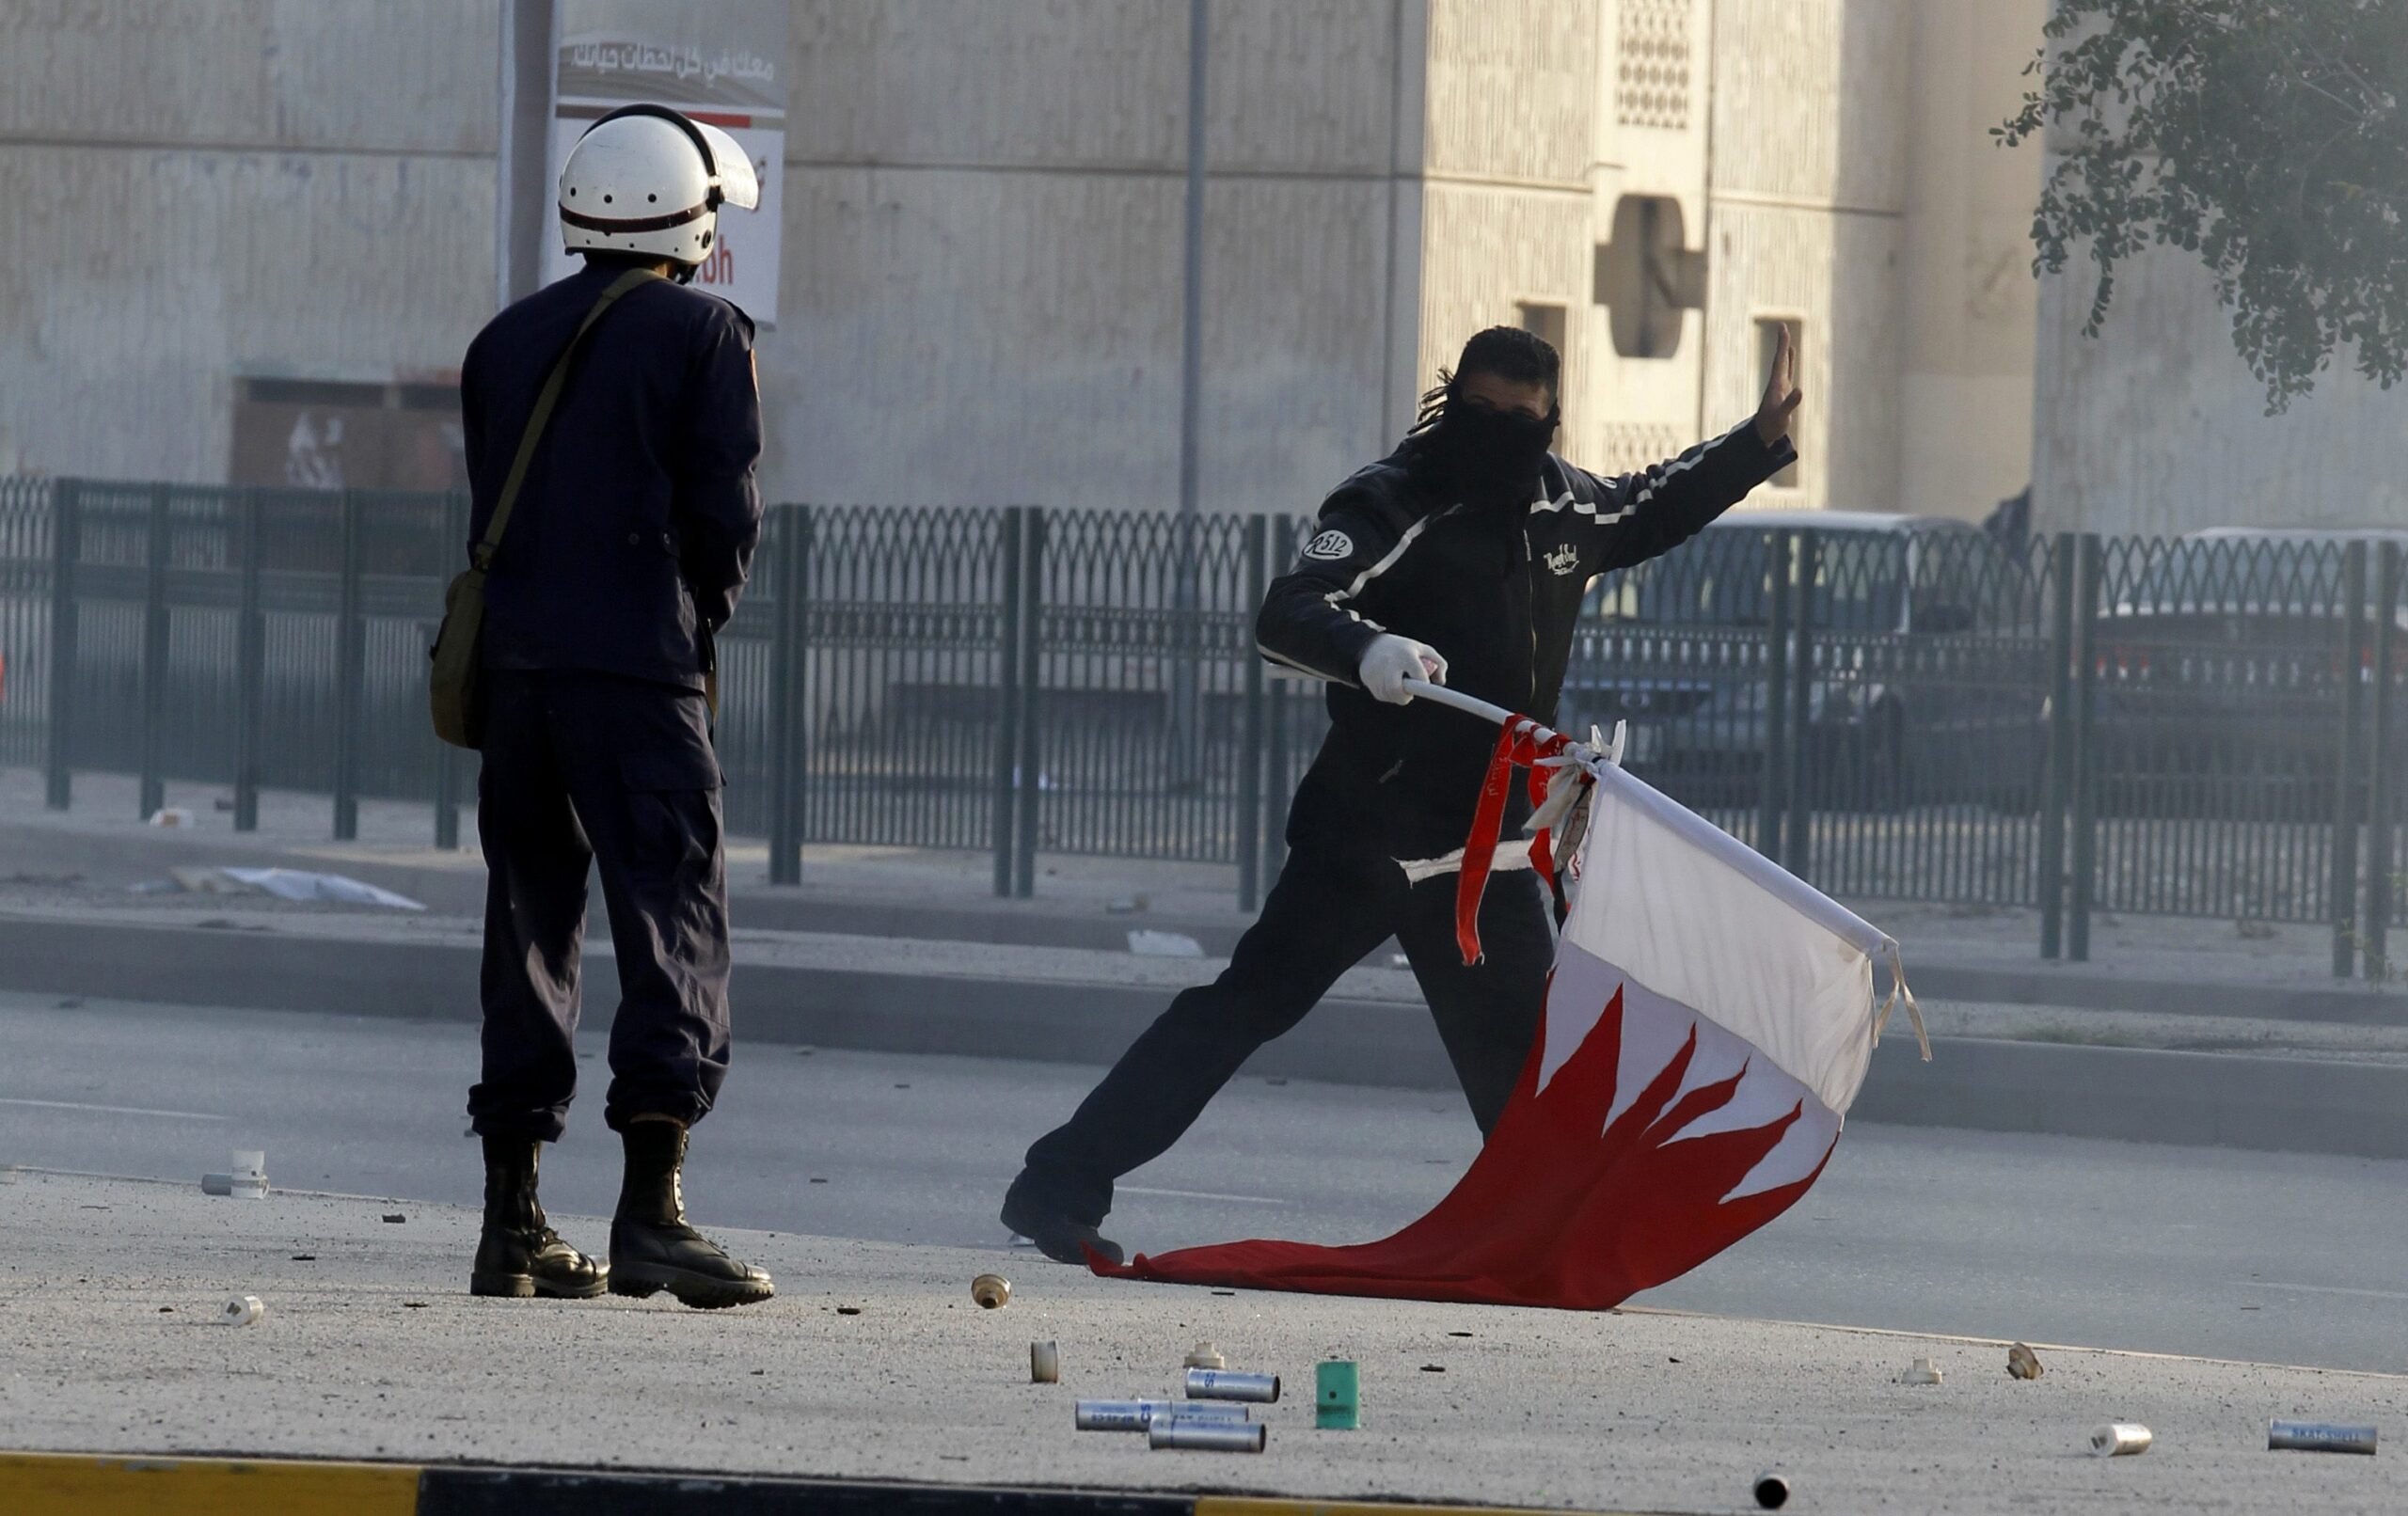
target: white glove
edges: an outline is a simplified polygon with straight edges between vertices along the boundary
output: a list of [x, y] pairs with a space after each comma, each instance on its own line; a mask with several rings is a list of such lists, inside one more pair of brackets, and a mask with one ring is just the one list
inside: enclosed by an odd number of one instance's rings
[[1368, 645], [1357, 667], [1361, 686], [1377, 700], [1401, 705], [1414, 699], [1402, 683], [1409, 678], [1443, 685], [1446, 679], [1447, 661], [1434, 649], [1417, 640], [1384, 633]]

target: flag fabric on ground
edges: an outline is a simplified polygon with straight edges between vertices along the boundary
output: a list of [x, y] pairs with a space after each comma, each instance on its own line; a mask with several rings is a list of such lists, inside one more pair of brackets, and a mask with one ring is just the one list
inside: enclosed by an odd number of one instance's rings
[[1602, 1309], [1692, 1269], [1789, 1208], [1823, 1172], [1865, 1072], [1889, 1003], [1876, 1003], [1874, 960], [1886, 955], [1896, 976], [1896, 943], [1837, 904], [1618, 767], [1596, 763], [1582, 870], [1558, 949], [1541, 1034], [1497, 1127], [1456, 1187], [1424, 1217], [1384, 1240], [1344, 1247], [1256, 1240], [1091, 1265], [1098, 1273], [1136, 1279], [1339, 1294]]

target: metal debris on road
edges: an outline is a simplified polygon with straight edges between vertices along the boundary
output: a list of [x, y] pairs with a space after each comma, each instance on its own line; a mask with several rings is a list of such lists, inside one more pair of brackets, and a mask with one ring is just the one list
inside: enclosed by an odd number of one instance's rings
[[262, 1319], [264, 1313], [263, 1302], [255, 1295], [241, 1295], [229, 1300], [221, 1311], [219, 1319], [225, 1324], [239, 1327], [250, 1326]]
[[2305, 1450], [2375, 1455], [2377, 1451], [2377, 1429], [2372, 1426], [2355, 1426], [2274, 1419], [2269, 1423], [2269, 1450]]
[[1226, 1369], [1227, 1366], [1226, 1358], [1211, 1341], [1198, 1341], [1185, 1357], [1183, 1366], [1193, 1368]]
[[2016, 1342], [2008, 1349], [2007, 1372], [2012, 1379], [2030, 1381], [2042, 1377], [2044, 1369], [2033, 1350], [2023, 1342]]
[[1942, 1382], [1942, 1373], [1934, 1366], [1931, 1359], [1927, 1357], [1917, 1357], [1912, 1360], [1910, 1367], [1899, 1376], [1899, 1382], [1919, 1385], [1937, 1385]]
[[261, 1150], [232, 1150], [230, 1159], [230, 1172], [221, 1174], [203, 1174], [202, 1188], [205, 1194], [263, 1200], [270, 1189], [264, 1171], [264, 1153]]
[[1011, 1294], [1011, 1287], [1008, 1280], [1000, 1275], [992, 1273], [981, 1273], [973, 1280], [971, 1288], [972, 1298], [984, 1309], [999, 1308], [1008, 1303]]
[[2147, 1427], [2137, 1424], [2107, 1423], [2093, 1429], [2088, 1437], [2089, 1451], [2099, 1457], [2129, 1456], [2146, 1452], [2153, 1444], [2153, 1435]]
[[1332, 1360], [1316, 1365], [1315, 1423], [1318, 1429], [1359, 1429], [1359, 1367], [1354, 1362]]
[[1037, 1383], [1058, 1383], [1060, 1366], [1058, 1344], [1053, 1340], [1032, 1342], [1030, 1346], [1031, 1370], [1031, 1382]]
[[1281, 1384], [1279, 1375], [1196, 1368], [1189, 1368], [1184, 1376], [1184, 1394], [1190, 1399], [1211, 1399], [1259, 1403], [1275, 1403], [1279, 1399]]
[[1201, 957], [1205, 955], [1201, 943], [1196, 939], [1184, 934], [1150, 929], [1132, 929], [1127, 934], [1129, 952], [1134, 955], [1174, 957]]
[[1154, 1420], [1147, 1429], [1150, 1450], [1194, 1450], [1260, 1453], [1267, 1443], [1267, 1428], [1261, 1424], [1213, 1418], [1171, 1417]]
[[1132, 1400], [1074, 1400], [1074, 1427], [1081, 1431], [1146, 1431], [1156, 1419], [1218, 1420], [1240, 1424], [1250, 1420], [1250, 1411], [1245, 1405], [1210, 1401], [1191, 1402], [1143, 1398]]

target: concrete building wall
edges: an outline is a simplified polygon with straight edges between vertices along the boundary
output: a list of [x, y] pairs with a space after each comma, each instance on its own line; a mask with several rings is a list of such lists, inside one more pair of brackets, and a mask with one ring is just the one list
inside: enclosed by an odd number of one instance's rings
[[[1595, 143], [1591, 168], [1592, 284], [1624, 255], [1616, 246], [1618, 213], [1624, 197], [1669, 200], [1677, 211], [1679, 232], [1665, 239], [1696, 261], [1707, 261], [1714, 0], [1616, 0], [1606, 8], [1597, 58]], [[1703, 434], [1704, 311], [1683, 309], [1664, 349], [1624, 354], [1615, 343], [1613, 301], [1630, 291], [1593, 287], [1586, 313], [1581, 436], [1573, 439], [1573, 457], [1600, 472], [1624, 472], [1672, 456]], [[1627, 218], [1619, 229], [1625, 238], [1634, 231]]]
[[1903, 0], [1725, 0], [1718, 8], [1713, 83], [1712, 255], [1706, 324], [1703, 424], [1715, 431], [1752, 412], [1764, 386], [1758, 320], [1793, 318], [1802, 325], [1799, 380], [1808, 397], [1797, 426], [1801, 457], [1796, 488], [1766, 488], [1751, 498], [1755, 505], [1887, 509], [1896, 503], [1901, 270], [1912, 8]]
[[[1568, 454], [1605, 470], [1650, 463], [1749, 413], [1762, 386], [1757, 317], [1797, 316], [1806, 327], [1800, 479], [1759, 500], [1977, 513], [2022, 482], [2037, 305], [2018, 273], [2036, 164], [1989, 150], [2041, 0], [1214, 0], [1211, 48], [1202, 489], [1207, 509], [1308, 509], [1329, 484], [1402, 433], [1418, 393], [1473, 329], [1561, 308]], [[0, 192], [13, 207], [0, 249], [0, 465], [131, 477], [223, 481], [241, 375], [383, 381], [450, 370], [494, 300], [500, 0], [138, 0], [104, 7], [26, 0], [0, 11]], [[779, 498], [1167, 510], [1177, 497], [1186, 8], [1155, 0], [792, 0], [781, 324], [762, 337], [767, 492]], [[1671, 344], [1649, 357], [1617, 354], [1598, 266], [1624, 195], [1669, 199], [1697, 285]]]
[[1914, 8], [1912, 52], [1913, 96], [1904, 233], [1905, 317], [1898, 506], [1912, 511], [1977, 518], [2030, 482], [2038, 302], [2030, 229], [2040, 180], [2040, 146], [2004, 150], [1988, 134], [2018, 109], [2048, 8], [2047, 0], [1925, 0]]
[[2264, 388], [2232, 349], [2229, 315], [2217, 306], [2212, 280], [2194, 257], [2154, 251], [2119, 268], [2114, 304], [2099, 339], [2082, 336], [2093, 285], [2080, 262], [2040, 282], [2033, 518], [2036, 529], [2157, 534], [2219, 525], [2408, 526], [2408, 466], [2401, 463], [2401, 438], [2408, 435], [2408, 387], [2384, 390], [2339, 363], [2283, 416], [2268, 417]]
[[496, 0], [433, 0], [403, 8], [368, 0], [233, 0], [71, 5], [55, 1], [0, 7], [0, 463], [37, 471], [211, 482], [226, 479], [237, 376], [246, 372], [388, 382], [404, 373], [450, 369], [491, 308], [495, 231]]
[[[769, 491], [784, 497], [850, 502], [957, 501], [1164, 511], [1177, 503], [1187, 38], [1185, 7], [1094, 0], [1007, 7], [959, 0], [798, 0], [793, 20], [783, 321], [762, 344]], [[1419, 234], [1392, 206], [1406, 74], [1399, 44], [1412, 5], [1336, 0], [1222, 0], [1212, 8], [1201, 496], [1206, 510], [1306, 510], [1397, 428], [1386, 411], [1392, 290]]]
[[[1515, 324], [1521, 306], [1555, 307], [1564, 311], [1565, 449], [1577, 457], [1586, 424], [1583, 380], [1591, 364], [1585, 320], [1592, 291], [1592, 145], [1594, 134], [1599, 6], [1535, 0], [1431, 0], [1426, 43], [1427, 76], [1418, 381], [1425, 389], [1458, 356], [1465, 339], [1489, 324]], [[1401, 433], [1410, 414], [1398, 417], [1390, 432]]]

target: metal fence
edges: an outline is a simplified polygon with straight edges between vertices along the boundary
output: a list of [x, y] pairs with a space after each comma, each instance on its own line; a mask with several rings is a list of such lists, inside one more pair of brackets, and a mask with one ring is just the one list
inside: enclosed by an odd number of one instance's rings
[[[2383, 970], [2384, 934], [2402, 909], [2394, 839], [2408, 799], [2393, 773], [2408, 745], [2408, 609], [2397, 541], [2057, 538], [2006, 547], [1972, 529], [1769, 529], [1732, 517], [1665, 558], [1598, 580], [1576, 637], [1559, 724], [1627, 722], [1630, 767], [1821, 887], [1842, 896], [2036, 908], [2045, 955], [2086, 957], [2092, 916], [2105, 910], [2331, 924], [2337, 972]], [[1234, 863], [1249, 906], [1278, 864], [1286, 801], [1326, 725], [1317, 687], [1275, 677], [1253, 653], [1252, 612], [1307, 526], [1294, 517], [783, 506], [772, 510], [752, 586], [720, 645], [730, 828], [769, 837], [772, 878], [797, 880], [805, 841], [990, 851], [998, 892], [1031, 893], [1038, 851]], [[331, 794], [335, 836], [355, 836], [363, 796], [435, 801], [436, 841], [454, 845], [470, 763], [434, 741], [424, 716], [425, 650], [467, 529], [460, 497], [10, 480], [0, 483], [0, 763], [44, 767], [52, 804], [65, 805], [77, 769], [136, 773], [146, 812], [170, 779], [228, 784], [238, 828], [254, 827], [262, 786]]]

